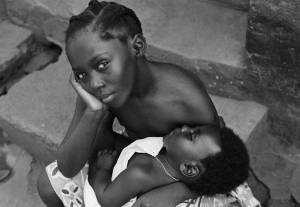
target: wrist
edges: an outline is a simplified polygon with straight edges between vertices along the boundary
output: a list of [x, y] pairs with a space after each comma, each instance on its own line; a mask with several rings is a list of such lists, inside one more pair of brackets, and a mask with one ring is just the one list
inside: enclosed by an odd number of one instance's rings
[[104, 117], [105, 112], [101, 111], [94, 111], [87, 108], [86, 108], [81, 119], [81, 122], [84, 122], [92, 124], [92, 125], [89, 126], [96, 125], [98, 126], [99, 123]]

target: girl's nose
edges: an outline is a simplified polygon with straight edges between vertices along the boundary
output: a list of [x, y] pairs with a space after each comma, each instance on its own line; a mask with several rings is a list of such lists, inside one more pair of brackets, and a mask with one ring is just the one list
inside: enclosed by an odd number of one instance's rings
[[105, 86], [104, 82], [101, 76], [95, 72], [93, 72], [91, 73], [90, 86], [92, 89], [101, 88]]

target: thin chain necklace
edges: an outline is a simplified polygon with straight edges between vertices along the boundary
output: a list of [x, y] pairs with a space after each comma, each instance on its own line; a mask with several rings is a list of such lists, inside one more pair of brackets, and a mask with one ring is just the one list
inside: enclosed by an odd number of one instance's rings
[[173, 179], [174, 181], [178, 181], [180, 180], [171, 175], [169, 171], [166, 169], [164, 165], [158, 157], [155, 157], [155, 158], [159, 164], [160, 164], [164, 171], [166, 175]]

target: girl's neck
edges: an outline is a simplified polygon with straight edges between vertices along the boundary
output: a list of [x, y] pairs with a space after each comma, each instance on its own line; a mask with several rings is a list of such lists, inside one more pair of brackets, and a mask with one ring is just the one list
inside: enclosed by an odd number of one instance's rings
[[153, 86], [155, 81], [152, 73], [152, 69], [153, 65], [144, 57], [139, 57], [137, 60], [136, 67], [135, 82], [133, 87], [132, 96], [137, 98], [141, 98], [146, 96], [152, 91], [154, 87]]

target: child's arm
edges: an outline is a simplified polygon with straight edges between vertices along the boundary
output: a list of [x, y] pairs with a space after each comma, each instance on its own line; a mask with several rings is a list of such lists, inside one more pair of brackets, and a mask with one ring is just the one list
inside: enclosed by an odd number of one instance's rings
[[[78, 173], [81, 168], [82, 168], [89, 158], [94, 147], [96, 138], [97, 130], [102, 121], [103, 121], [109, 117], [107, 116], [111, 116], [106, 109], [104, 105], [82, 88], [79, 83], [76, 82], [72, 74], [70, 82], [76, 91], [78, 95], [81, 100], [77, 100], [76, 108], [74, 117], [70, 126], [66, 137], [57, 152], [57, 158], [58, 166], [63, 175], [67, 177], [71, 177]], [[80, 106], [80, 110], [76, 111]], [[83, 105], [87, 105], [86, 107]]]
[[173, 207], [182, 202], [188, 199], [192, 198], [196, 198], [198, 195], [191, 191], [189, 189], [187, 186], [180, 182], [176, 182], [162, 187], [157, 188], [146, 193], [139, 197], [132, 207], [145, 207], [143, 206], [152, 207]]
[[132, 198], [145, 191], [153, 188], [155, 184], [151, 179], [148, 172], [142, 167], [138, 166], [132, 166], [128, 168], [118, 175], [118, 177], [112, 181], [111, 180], [112, 169], [114, 163], [111, 158], [112, 156], [116, 157], [116, 153], [109, 151], [103, 151], [98, 154], [97, 166], [96, 169], [92, 169], [96, 174], [95, 179], [93, 182], [93, 188], [95, 192], [97, 199], [101, 206], [106, 207], [119, 207], [126, 203]]

